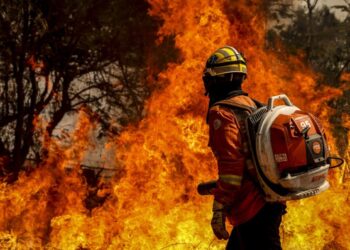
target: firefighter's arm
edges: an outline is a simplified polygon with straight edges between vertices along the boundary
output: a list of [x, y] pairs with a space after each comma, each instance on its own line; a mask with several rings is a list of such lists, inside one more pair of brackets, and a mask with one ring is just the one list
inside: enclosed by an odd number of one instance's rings
[[243, 151], [240, 131], [238, 122], [233, 112], [226, 108], [220, 107], [214, 107], [209, 112], [208, 123], [209, 121], [209, 135], [210, 139], [209, 144], [216, 157], [218, 165], [218, 179], [216, 187], [213, 191], [216, 200], [226, 206], [232, 205], [235, 201], [237, 192], [238, 192], [242, 181], [245, 159]]

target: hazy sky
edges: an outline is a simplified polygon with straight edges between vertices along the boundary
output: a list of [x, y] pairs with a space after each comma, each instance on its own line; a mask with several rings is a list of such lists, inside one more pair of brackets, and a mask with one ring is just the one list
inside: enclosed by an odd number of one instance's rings
[[[324, 5], [332, 6], [337, 5], [342, 5], [347, 3], [343, 0], [319, 0], [318, 4], [317, 5], [318, 7], [322, 7]], [[340, 19], [345, 18], [345, 13], [338, 10], [333, 9], [332, 11], [334, 11], [337, 15]]]
[[343, 4], [344, 2], [344, 0], [321, 0], [319, 1], [321, 5], [322, 4], [333, 5], [339, 4]]

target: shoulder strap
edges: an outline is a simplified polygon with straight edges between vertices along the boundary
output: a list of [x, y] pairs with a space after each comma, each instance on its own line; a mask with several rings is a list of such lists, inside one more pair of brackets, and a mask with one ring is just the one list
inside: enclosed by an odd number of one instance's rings
[[227, 107], [233, 108], [237, 108], [245, 110], [251, 113], [256, 110], [256, 109], [257, 108], [246, 105], [238, 103], [232, 100], [224, 100], [217, 102], [213, 104], [213, 106], [218, 105], [229, 106]]
[[210, 108], [215, 106], [218, 105], [226, 106], [232, 109], [247, 111], [248, 111], [249, 114], [253, 113], [255, 110], [261, 107], [265, 106], [267, 106], [262, 103], [254, 99], [251, 100], [256, 104], [257, 108], [242, 104], [238, 103], [231, 99], [225, 99], [227, 100], [223, 100], [213, 103], [208, 110], [206, 121], [208, 124], [208, 118], [209, 110]]
[[266, 104], [262, 103], [259, 101], [255, 99], [252, 99], [255, 104], [257, 107], [258, 108], [260, 108], [266, 106]]

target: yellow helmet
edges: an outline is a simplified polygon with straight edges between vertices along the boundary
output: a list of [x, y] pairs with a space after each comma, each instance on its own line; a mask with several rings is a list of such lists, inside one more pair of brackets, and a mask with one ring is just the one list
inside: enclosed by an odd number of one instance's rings
[[230, 46], [225, 46], [220, 48], [213, 53], [209, 58], [206, 63], [204, 71], [204, 75], [209, 75], [213, 77], [222, 75], [230, 73], [240, 73], [245, 75], [246, 78], [247, 74], [246, 59], [234, 48]]

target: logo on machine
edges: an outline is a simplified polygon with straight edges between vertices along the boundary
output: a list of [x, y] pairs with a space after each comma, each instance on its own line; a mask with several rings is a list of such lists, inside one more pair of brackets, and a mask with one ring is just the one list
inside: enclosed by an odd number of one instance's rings
[[277, 163], [286, 162], [288, 161], [288, 158], [286, 153], [283, 153], [279, 154], [274, 154], [275, 160]]
[[292, 120], [296, 126], [297, 128], [297, 133], [305, 133], [304, 131], [308, 132], [309, 129], [313, 127], [312, 124], [312, 122], [308, 116], [302, 116], [300, 117], [292, 118]]
[[302, 129], [306, 129], [304, 128], [309, 127], [311, 128], [311, 122], [310, 121], [305, 119], [306, 120], [300, 121], [300, 125]]
[[318, 141], [314, 141], [312, 144], [312, 149], [313, 153], [318, 154], [320, 154], [322, 147], [321, 148], [321, 143]]

